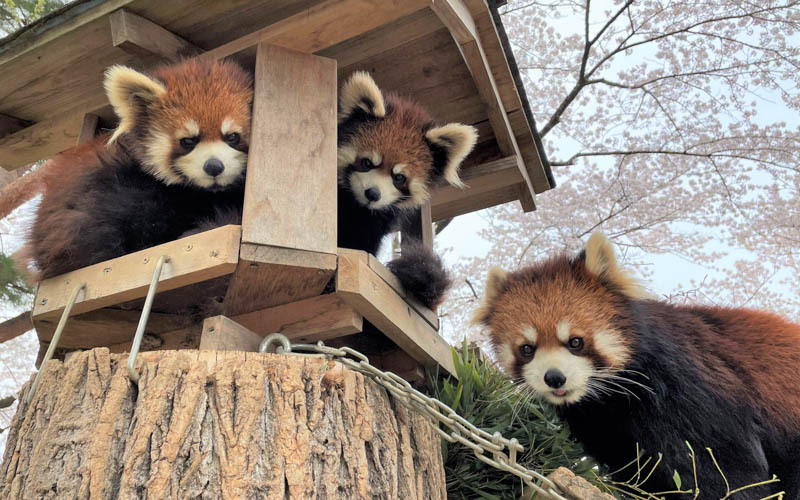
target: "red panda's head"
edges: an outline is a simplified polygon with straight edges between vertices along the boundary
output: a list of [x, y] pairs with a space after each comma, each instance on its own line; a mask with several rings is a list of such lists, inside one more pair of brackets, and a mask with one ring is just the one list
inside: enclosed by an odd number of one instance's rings
[[339, 99], [338, 174], [340, 185], [349, 189], [360, 205], [376, 210], [391, 208], [418, 208], [430, 200], [430, 191], [442, 179], [454, 186], [463, 187], [458, 172], [459, 166], [475, 145], [477, 133], [474, 127], [456, 123], [436, 126], [426, 111], [418, 103], [392, 95], [384, 96], [368, 73], [356, 71], [341, 89]]
[[121, 120], [110, 141], [122, 142], [140, 162], [144, 169], [166, 184], [188, 184], [208, 189], [221, 189], [241, 181], [246, 167], [253, 93], [251, 76], [234, 63], [223, 61], [202, 61], [188, 60], [179, 64], [160, 67], [149, 76], [124, 66], [112, 66], [107, 70], [104, 84], [109, 100]]
[[603, 381], [613, 382], [614, 377], [629, 363], [634, 339], [630, 338], [629, 317], [626, 305], [630, 299], [646, 297], [643, 288], [624, 271], [618, 267], [612, 246], [602, 234], [596, 233], [589, 239], [585, 251], [573, 258], [562, 255], [508, 274], [496, 267], [490, 270], [483, 303], [474, 315], [474, 321], [489, 328], [497, 359], [509, 375], [533, 388], [536, 394], [554, 404], [574, 403], [587, 396], [596, 395], [610, 386]]

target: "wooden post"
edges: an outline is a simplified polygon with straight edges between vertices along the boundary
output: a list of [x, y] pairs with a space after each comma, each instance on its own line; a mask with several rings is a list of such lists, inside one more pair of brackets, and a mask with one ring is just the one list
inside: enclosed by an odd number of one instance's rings
[[446, 497], [440, 438], [424, 418], [394, 401], [375, 382], [322, 357], [295, 354], [281, 355], [226, 351], [160, 351], [140, 353], [135, 366], [141, 378], [137, 387], [132, 384], [125, 368], [127, 354], [111, 355], [105, 347], [72, 355], [68, 362], [48, 361], [32, 403], [25, 403], [28, 385], [22, 390], [18, 410], [9, 428], [6, 450], [0, 468], [0, 498], [137, 498], [145, 494], [149, 498], [348, 498], [442, 499]]
[[429, 201], [419, 209], [419, 213], [412, 218], [408, 220], [402, 231], [401, 249], [406, 244], [407, 238], [409, 238], [421, 241], [425, 246], [432, 249], [434, 237], [433, 231], [431, 211], [431, 202]]
[[99, 117], [95, 114], [91, 113], [87, 113], [84, 118], [79, 135], [78, 134], [77, 145], [93, 139], [95, 137], [99, 123]]
[[336, 209], [336, 117], [337, 95], [336, 61], [262, 43], [258, 47], [255, 74], [255, 91], [242, 226], [242, 244], [239, 267], [226, 297], [226, 315], [232, 316], [310, 297], [320, 293], [336, 269], [337, 232]]

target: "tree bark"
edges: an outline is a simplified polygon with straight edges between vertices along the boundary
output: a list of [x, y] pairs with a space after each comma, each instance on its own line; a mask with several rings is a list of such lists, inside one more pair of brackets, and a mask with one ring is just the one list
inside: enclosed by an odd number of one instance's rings
[[158, 351], [141, 353], [136, 364], [141, 377], [138, 388], [129, 380], [125, 366], [127, 355], [110, 354], [105, 347], [73, 355], [67, 362], [49, 361], [31, 405], [24, 401], [30, 382], [21, 391], [19, 408], [12, 422], [0, 473], [0, 499], [14, 498], [446, 498], [440, 440], [423, 417], [410, 413], [373, 382], [339, 364], [320, 357], [208, 351]]

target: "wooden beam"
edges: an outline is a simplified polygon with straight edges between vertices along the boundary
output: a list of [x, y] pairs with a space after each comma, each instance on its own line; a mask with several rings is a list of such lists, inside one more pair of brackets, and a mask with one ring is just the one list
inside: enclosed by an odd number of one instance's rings
[[58, 318], [71, 292], [82, 283], [86, 283], [86, 291], [72, 309], [73, 315], [145, 297], [156, 262], [160, 256], [167, 255], [172, 259], [164, 266], [158, 291], [165, 291], [233, 273], [238, 261], [241, 230], [239, 226], [229, 225], [194, 235], [93, 265], [42, 281], [39, 285], [35, 300], [33, 315], [34, 320]]
[[13, 339], [29, 331], [34, 327], [31, 318], [31, 311], [25, 311], [15, 317], [0, 323], [0, 343]]
[[339, 265], [336, 281], [336, 289], [346, 300], [370, 322], [413, 358], [425, 366], [438, 364], [451, 373], [455, 374], [449, 344], [441, 338], [433, 327], [410, 306], [379, 276], [368, 266], [368, 254], [365, 252], [339, 248]]
[[336, 61], [329, 59], [261, 43], [258, 48], [255, 76], [255, 89], [242, 225], [242, 242], [333, 254], [337, 247], [337, 189], [337, 146], [336, 132], [337, 92]]
[[525, 211], [535, 210], [535, 190], [529, 169], [537, 168], [541, 165], [529, 166], [524, 163], [509, 121], [495, 81], [479, 38], [474, 20], [469, 10], [461, 0], [433, 0], [431, 7], [448, 28], [461, 49], [462, 55], [471, 73], [479, 94], [486, 106], [489, 121], [501, 152], [505, 155], [517, 158], [518, 167], [527, 188], [520, 190], [520, 201]]
[[218, 315], [204, 320], [199, 349], [205, 350], [257, 352], [263, 337], [251, 331], [237, 322], [223, 315]]
[[439, 327], [439, 319], [436, 313], [420, 303], [416, 298], [408, 294], [399, 280], [391, 271], [378, 261], [374, 255], [368, 253], [368, 264], [371, 270], [381, 277], [386, 284], [387, 284], [435, 329], [438, 331]]
[[425, 371], [423, 366], [401, 349], [395, 349], [381, 354], [375, 357], [374, 363], [383, 370], [392, 372], [398, 375], [404, 379], [414, 384], [424, 384], [426, 381]]
[[519, 187], [522, 182], [517, 162], [514, 157], [505, 157], [498, 160], [472, 166], [464, 170], [461, 177], [468, 187], [462, 189], [443, 184], [439, 188], [434, 195], [432, 201], [432, 220], [436, 221], [518, 199]]
[[202, 52], [200, 48], [149, 20], [124, 9], [120, 9], [110, 14], [109, 19], [113, 46], [117, 47], [128, 53], [138, 56], [145, 57], [156, 55], [171, 61], [178, 61], [182, 58], [193, 56]]
[[86, 112], [68, 112], [55, 115], [50, 119], [42, 121], [4, 137], [0, 138], [0, 166], [8, 170], [12, 170], [30, 164], [76, 145]]
[[272, 333], [282, 333], [295, 342], [309, 343], [361, 332], [363, 327], [363, 318], [337, 293], [321, 295], [271, 308], [240, 315], [232, 318], [238, 323], [262, 336]]
[[1, 113], [0, 114], [0, 138], [18, 131], [31, 125], [32, 122]]
[[319, 295], [324, 289], [336, 270], [337, 259], [336, 255], [245, 243], [241, 246], [239, 264], [228, 289], [225, 299], [224, 311], [227, 316], [236, 317], [242, 314], [296, 301]]
[[[229, 56], [263, 43], [274, 45], [308, 53], [316, 52], [335, 44], [396, 20], [427, 7], [427, 0], [327, 0], [308, 9], [209, 51], [199, 57], [218, 59]], [[354, 15], [358, 12], [364, 15]]]
[[87, 113], [84, 118], [79, 135], [78, 134], [77, 145], [93, 139], [96, 135], [99, 123], [99, 116], [93, 113]]

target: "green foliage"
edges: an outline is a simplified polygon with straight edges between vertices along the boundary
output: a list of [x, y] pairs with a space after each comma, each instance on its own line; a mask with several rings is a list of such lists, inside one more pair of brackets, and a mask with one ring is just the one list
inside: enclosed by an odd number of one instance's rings
[[4, 254], [0, 253], [0, 303], [19, 306], [31, 301], [33, 292], [25, 283], [12, 258]]
[[[581, 445], [571, 438], [567, 427], [557, 416], [553, 408], [535, 399], [525, 387], [513, 383], [491, 363], [482, 360], [468, 348], [465, 341], [461, 354], [453, 350], [454, 363], [459, 379], [434, 375], [431, 379], [435, 397], [448, 405], [472, 424], [491, 433], [498, 431], [506, 438], [516, 438], [526, 449], [517, 461], [526, 467], [545, 473], [564, 466], [598, 485], [599, 480], [592, 470], [595, 464], [586, 458]], [[523, 489], [522, 481], [510, 474], [499, 471], [477, 459], [472, 450], [458, 443], [442, 441], [448, 498], [457, 499], [519, 499]]]
[[68, 0], [0, 0], [0, 37], [12, 33], [37, 19], [54, 11], [66, 4]]

